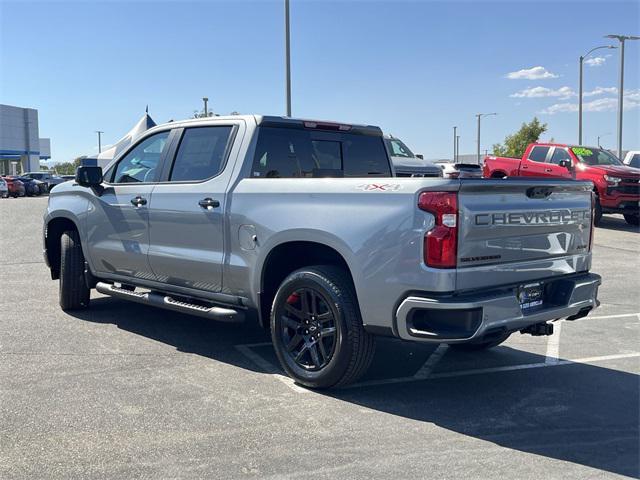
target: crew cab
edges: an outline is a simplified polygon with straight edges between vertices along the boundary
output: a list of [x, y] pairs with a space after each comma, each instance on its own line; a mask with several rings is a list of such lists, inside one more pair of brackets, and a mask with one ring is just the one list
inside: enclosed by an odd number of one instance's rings
[[526, 149], [521, 159], [493, 156], [488, 156], [484, 159], [483, 176], [487, 178], [526, 177], [561, 178], [592, 181], [594, 186], [595, 200], [594, 221], [597, 226], [603, 214], [622, 214], [627, 222], [632, 225], [639, 225], [640, 181], [640, 169], [625, 165], [610, 152], [601, 148], [544, 143], [531, 143]]
[[515, 332], [543, 335], [552, 333], [552, 320], [582, 318], [597, 306], [598, 275], [591, 273], [592, 184], [552, 179], [493, 180], [392, 177], [392, 165], [378, 127], [267, 116], [243, 115], [172, 122], [149, 129], [107, 167], [79, 166], [75, 181], [61, 184], [52, 189], [44, 218], [44, 256], [53, 279], [59, 279], [59, 303], [63, 310], [89, 308], [91, 288], [110, 296], [220, 321], [235, 322], [255, 319], [269, 331], [282, 369], [300, 384], [318, 389], [353, 383], [367, 368], [374, 354], [375, 336], [383, 335], [416, 342], [449, 344], [455, 348], [478, 350], [498, 345]]

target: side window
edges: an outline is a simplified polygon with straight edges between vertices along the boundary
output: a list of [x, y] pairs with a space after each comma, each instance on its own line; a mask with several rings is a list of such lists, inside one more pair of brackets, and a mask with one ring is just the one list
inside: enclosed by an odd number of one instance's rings
[[640, 154], [634, 154], [630, 161], [629, 166], [637, 168], [640, 168]]
[[537, 146], [532, 148], [531, 152], [529, 154], [528, 159], [532, 161], [540, 162], [544, 162], [547, 154], [550, 148], [551, 147], [547, 147]]
[[214, 126], [208, 127], [187, 128], [182, 136], [169, 178], [170, 181], [201, 181], [218, 175], [223, 168], [229, 139], [233, 126]]
[[358, 135], [343, 135], [344, 177], [368, 177], [373, 176], [390, 177], [391, 174], [389, 162], [384, 145], [382, 137]]
[[112, 183], [123, 183], [152, 182], [156, 179], [157, 168], [163, 151], [167, 142], [169, 131], [164, 131], [147, 138], [142, 141], [120, 160], [119, 160], [112, 178]]
[[312, 157], [308, 132], [295, 129], [268, 127], [261, 127], [258, 139], [251, 176], [259, 178], [288, 178], [311, 177], [315, 167], [312, 162]]
[[558, 147], [556, 147], [552, 156], [550, 160], [550, 163], [558, 165], [559, 164], [561, 160], [567, 160], [571, 163], [571, 158], [567, 151], [565, 149]]

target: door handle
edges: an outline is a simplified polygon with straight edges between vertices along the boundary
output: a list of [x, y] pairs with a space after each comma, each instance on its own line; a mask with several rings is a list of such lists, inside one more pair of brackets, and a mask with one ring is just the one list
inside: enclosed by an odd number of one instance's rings
[[140, 207], [147, 204], [147, 200], [145, 198], [138, 195], [129, 201], [136, 207]]
[[547, 173], [551, 173], [552, 172], [552, 168], [546, 168], [543, 170]]
[[521, 168], [524, 169], [528, 169], [528, 166], [526, 165], [522, 165]]
[[203, 208], [208, 209], [216, 208], [220, 206], [220, 202], [209, 197], [199, 200], [198, 204]]

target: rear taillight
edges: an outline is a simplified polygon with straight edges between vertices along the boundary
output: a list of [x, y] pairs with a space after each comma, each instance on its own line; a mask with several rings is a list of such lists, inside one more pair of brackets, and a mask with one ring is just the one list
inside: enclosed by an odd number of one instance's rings
[[435, 226], [424, 236], [424, 261], [427, 266], [437, 268], [455, 268], [457, 263], [458, 209], [456, 192], [424, 192], [419, 196], [418, 207], [434, 215], [435, 219]]

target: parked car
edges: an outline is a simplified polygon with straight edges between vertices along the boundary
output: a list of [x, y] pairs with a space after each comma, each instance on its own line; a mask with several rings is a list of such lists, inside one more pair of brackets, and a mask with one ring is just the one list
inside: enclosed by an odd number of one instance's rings
[[627, 222], [632, 225], [639, 225], [640, 181], [640, 170], [623, 164], [619, 159], [607, 150], [599, 148], [558, 144], [534, 143], [529, 145], [521, 159], [492, 156], [485, 157], [483, 172], [486, 178], [528, 177], [562, 178], [593, 181], [595, 197], [595, 221], [598, 225], [603, 214], [612, 213], [622, 214]]
[[28, 177], [35, 180], [44, 182], [46, 184], [47, 192], [56, 185], [64, 182], [64, 179], [50, 172], [44, 172], [30, 172], [23, 174], [24, 177]]
[[75, 179], [75, 175], [61, 175], [60, 178], [62, 178], [64, 182], [69, 181], [73, 181]]
[[48, 184], [43, 181], [32, 179], [35, 183], [37, 186], [39, 191], [38, 195], [41, 195], [46, 194], [49, 192], [49, 188]]
[[59, 302], [64, 311], [89, 307], [91, 287], [113, 297], [229, 322], [256, 318], [270, 333], [280, 365], [297, 382], [317, 389], [352, 383], [367, 370], [374, 353], [376, 335], [386, 335], [410, 341], [436, 344], [444, 342], [460, 349], [477, 350], [494, 347], [516, 332], [548, 336], [554, 329], [549, 320], [582, 318], [598, 305], [599, 276], [589, 272], [591, 264], [592, 212], [591, 183], [553, 179], [526, 179], [516, 182], [482, 179], [394, 178], [380, 128], [278, 117], [242, 115], [172, 122], [149, 129], [103, 172], [98, 166], [79, 166], [74, 183], [63, 183], [51, 191], [44, 219], [44, 254], [53, 279], [60, 279]]
[[31, 178], [23, 176], [16, 177], [24, 184], [25, 190], [27, 196], [36, 196], [40, 195], [40, 189], [36, 181]]
[[3, 198], [8, 198], [9, 196], [9, 190], [7, 184], [7, 182], [3, 179], [5, 178], [0, 177], [0, 197]]
[[17, 177], [11, 176], [3, 176], [4, 180], [6, 181], [9, 193], [10, 196], [16, 198], [25, 196], [26, 192], [24, 183], [20, 181]]
[[640, 151], [629, 151], [625, 156], [623, 163], [628, 166], [636, 168], [640, 168]]
[[457, 163], [446, 161], [438, 161], [434, 163], [442, 169], [442, 177], [451, 179], [464, 178], [481, 178], [483, 177], [481, 165], [475, 164]]
[[384, 140], [392, 162], [394, 167], [396, 177], [438, 177], [442, 176], [441, 169], [428, 160], [424, 160], [421, 155], [415, 155], [401, 140], [390, 135], [385, 135]]

